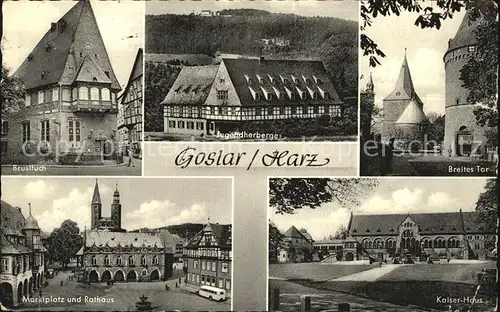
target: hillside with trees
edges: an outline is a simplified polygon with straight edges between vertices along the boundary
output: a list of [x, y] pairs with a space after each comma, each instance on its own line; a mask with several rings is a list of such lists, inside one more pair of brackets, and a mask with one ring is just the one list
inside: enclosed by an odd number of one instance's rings
[[358, 27], [356, 22], [327, 17], [305, 17], [292, 14], [277, 14], [264, 11], [258, 11], [241, 9], [223, 13], [232, 15], [228, 17], [205, 17], [193, 15], [176, 15], [172, 14], [158, 15], [147, 15], [146, 20], [146, 53], [173, 54], [201, 54], [213, 56], [218, 52], [232, 54], [259, 55], [263, 48], [259, 40], [269, 38], [282, 38], [290, 42], [287, 46], [278, 46], [270, 50], [265, 48], [265, 56], [271, 58], [321, 59], [336, 83], [340, 93], [347, 91], [352, 96], [357, 96], [358, 56]]

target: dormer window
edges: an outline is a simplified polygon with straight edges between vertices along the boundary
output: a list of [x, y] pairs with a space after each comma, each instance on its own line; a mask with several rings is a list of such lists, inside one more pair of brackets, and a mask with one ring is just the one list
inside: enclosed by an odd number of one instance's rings
[[310, 79], [307, 77], [303, 75], [302, 76], [303, 81], [304, 79], [304, 83], [309, 84], [310, 83]]
[[298, 80], [294, 75], [291, 75], [291, 78], [294, 84], [295, 83], [296, 84]]
[[355, 233], [358, 231], [355, 229], [353, 229], [352, 232]]
[[41, 73], [41, 78], [44, 79], [46, 77], [46, 73], [47, 72], [43, 71]]
[[52, 24], [51, 22], [50, 31], [51, 32], [52, 32], [56, 31], [57, 27], [57, 24], [53, 22]]
[[321, 84], [322, 83], [321, 79], [313, 75], [312, 77], [313, 77], [315, 83], [317, 84]]
[[247, 84], [251, 85], [252, 83], [252, 78], [245, 74], [244, 76], [247, 82]]
[[33, 60], [33, 55], [29, 54], [31, 55], [28, 55], [27, 59], [29, 62]]
[[272, 99], [272, 95], [271, 92], [268, 91], [263, 87], [261, 85], [260, 89], [261, 89], [266, 100], [270, 100]]
[[279, 76], [281, 80], [281, 81], [283, 84], [287, 84], [288, 83], [288, 79], [284, 76], [280, 74]]
[[390, 232], [394, 232], [394, 229], [392, 228], [391, 227]]
[[277, 89], [277, 88], [273, 86], [273, 89], [275, 93], [277, 98], [281, 100], [283, 97], [283, 93]]
[[288, 96], [290, 100], [293, 100], [294, 98], [294, 94], [288, 87], [284, 87], [284, 89]]
[[248, 87], [254, 100], [259, 100], [260, 96], [259, 98], [259, 93], [254, 90], [253, 89], [252, 87]]
[[274, 84], [275, 82], [274, 76], [273, 78], [271, 75], [267, 74], [268, 77], [271, 84]]
[[297, 92], [300, 98], [300, 99], [304, 99], [305, 95], [304, 93], [300, 88], [296, 87]]
[[369, 230], [367, 227], [366, 232], [370, 232], [370, 228]]
[[317, 93], [308, 86], [306, 86], [308, 92], [312, 100], [313, 99], [317, 99]]
[[381, 229], [379, 228], [378, 227], [377, 232], [381, 232]]
[[263, 78], [259, 75], [257, 74], [256, 76], [258, 80], [258, 82], [262, 84], [263, 82]]

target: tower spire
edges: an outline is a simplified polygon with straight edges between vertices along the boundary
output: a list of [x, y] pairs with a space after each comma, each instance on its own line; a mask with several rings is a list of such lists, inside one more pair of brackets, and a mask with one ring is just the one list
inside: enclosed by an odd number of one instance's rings
[[99, 188], [97, 178], [96, 180], [93, 195], [91, 204], [101, 204], [101, 202]]
[[29, 209], [29, 215], [31, 215], [31, 203], [28, 203]]

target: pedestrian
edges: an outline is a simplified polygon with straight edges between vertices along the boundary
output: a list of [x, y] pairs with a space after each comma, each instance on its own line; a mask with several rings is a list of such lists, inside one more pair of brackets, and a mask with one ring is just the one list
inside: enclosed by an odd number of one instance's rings
[[178, 278], [179, 284], [181, 284], [182, 283], [181, 278], [181, 277]]
[[63, 286], [63, 281], [61, 281], [60, 284], [60, 286]]
[[133, 156], [132, 145], [130, 141], [127, 148], [128, 148], [128, 155], [129, 159], [127, 167], [131, 167], [129, 166], [135, 167], [135, 164], [133, 162]]

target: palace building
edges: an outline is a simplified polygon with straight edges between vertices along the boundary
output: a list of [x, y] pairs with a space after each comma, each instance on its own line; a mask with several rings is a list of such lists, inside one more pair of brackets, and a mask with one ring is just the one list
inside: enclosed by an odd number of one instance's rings
[[[417, 140], [422, 140], [424, 134], [427, 118], [423, 110], [423, 103], [416, 92], [413, 84], [407, 59], [405, 54], [397, 81], [393, 90], [388, 96], [383, 99], [383, 111], [384, 113], [381, 133], [383, 142], [387, 142], [393, 137], [396, 141]], [[373, 83], [371, 89], [373, 92]]]
[[184, 247], [183, 261], [186, 274], [185, 283], [190, 286], [196, 288], [203, 285], [208, 285], [220, 288], [226, 290], [228, 296], [230, 296], [231, 289], [232, 261], [232, 242], [231, 225], [221, 225], [217, 223], [209, 223], [208, 222], [203, 229], [189, 240]]
[[122, 109], [122, 120], [118, 124], [118, 132], [123, 131], [123, 135], [122, 140], [124, 144], [136, 144], [142, 142], [142, 129], [143, 91], [143, 50], [139, 49], [135, 59], [129, 79], [123, 93], [120, 96], [120, 105]]
[[202, 136], [239, 131], [246, 122], [258, 122], [296, 118], [315, 118], [325, 115], [341, 117], [346, 106], [340, 98], [322, 62], [318, 61], [283, 60], [268, 60], [261, 57], [256, 59], [233, 59], [223, 58], [219, 65], [196, 66], [184, 66], [165, 98], [161, 103], [164, 107], [164, 132], [172, 134], [185, 134]]
[[[75, 154], [84, 153], [80, 161], [101, 164], [103, 157], [111, 157], [115, 148], [114, 141], [117, 124], [117, 94], [121, 89], [116, 77], [91, 6], [91, 1], [80, 0], [63, 17], [47, 25], [48, 30], [14, 74], [23, 82], [26, 90], [26, 96], [23, 104], [19, 111], [3, 117], [7, 123], [2, 139], [2, 151], [7, 163], [26, 163], [30, 158], [39, 161], [53, 161], [61, 163], [75, 163]], [[60, 157], [61, 154], [70, 154]]]
[[111, 217], [101, 217], [101, 200], [97, 180], [91, 202], [91, 230], [84, 230], [84, 246], [77, 252], [77, 268], [78, 280], [84, 282], [105, 282], [109, 281], [124, 282], [140, 282], [164, 280], [172, 276], [175, 246], [167, 244], [160, 233], [149, 233], [127, 232], [121, 226], [121, 210], [120, 195], [118, 189], [114, 190], [111, 208]]
[[478, 126], [474, 113], [477, 103], [472, 103], [468, 100], [469, 90], [463, 86], [463, 81], [460, 80], [460, 72], [463, 66], [473, 57], [481, 57], [478, 53], [475, 30], [480, 23], [480, 19], [473, 21], [470, 20], [471, 10], [468, 10], [465, 15], [460, 25], [454, 38], [449, 40], [448, 44], [448, 48], [443, 58], [445, 69], [446, 80], [445, 87], [445, 115], [444, 144], [443, 148], [446, 154], [452, 156], [471, 156], [475, 150], [475, 154], [485, 154], [485, 146], [487, 139], [484, 132], [489, 128]]
[[495, 230], [482, 227], [478, 221], [478, 213], [471, 211], [466, 212], [461, 210], [459, 212], [437, 213], [422, 213], [367, 215], [351, 215], [348, 226], [348, 236], [344, 241], [342, 249], [331, 250], [330, 255], [334, 256], [330, 260], [342, 260], [347, 261], [373, 259], [378, 261], [391, 260], [396, 256], [418, 258], [473, 259], [485, 259], [488, 252], [485, 242], [495, 235]]
[[47, 256], [47, 250], [43, 247], [42, 242], [44, 234], [40, 229], [37, 221], [31, 214], [31, 205], [29, 205], [29, 213], [27, 219], [23, 216], [21, 208], [12, 206], [1, 200], [0, 221], [0, 301], [2, 305], [9, 307], [16, 307], [22, 303], [23, 298], [28, 299], [39, 295], [34, 293], [43, 286], [45, 279], [44, 273]]

